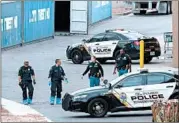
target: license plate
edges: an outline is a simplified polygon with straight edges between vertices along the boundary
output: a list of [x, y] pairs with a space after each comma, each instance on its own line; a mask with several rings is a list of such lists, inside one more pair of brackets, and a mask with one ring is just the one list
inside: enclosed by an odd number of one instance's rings
[[150, 55], [153, 56], [155, 55], [155, 52], [150, 52]]

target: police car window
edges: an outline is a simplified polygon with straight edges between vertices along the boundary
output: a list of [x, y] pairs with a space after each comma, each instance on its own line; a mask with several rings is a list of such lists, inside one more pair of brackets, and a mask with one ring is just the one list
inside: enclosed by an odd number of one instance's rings
[[126, 79], [119, 83], [122, 87], [127, 87], [138, 86], [143, 85], [143, 77], [141, 76], [133, 76], [135, 77], [130, 77]]
[[95, 35], [95, 36], [91, 38], [89, 42], [91, 43], [95, 42], [99, 42], [103, 40], [101, 39], [103, 39], [105, 34], [102, 33], [102, 34]]
[[137, 40], [139, 38], [143, 39], [147, 38], [147, 37], [137, 32], [129, 32], [127, 33], [123, 33], [124, 37], [125, 36], [130, 40]]
[[165, 76], [161, 74], [156, 74], [158, 75], [147, 75], [147, 84], [150, 85], [156, 84], [160, 84], [165, 82]]
[[176, 82], [177, 80], [171, 76], [167, 75], [165, 75], [165, 82], [163, 83]]
[[119, 40], [121, 40], [117, 35], [113, 34], [109, 34], [105, 35], [105, 36], [103, 40], [104, 41]]

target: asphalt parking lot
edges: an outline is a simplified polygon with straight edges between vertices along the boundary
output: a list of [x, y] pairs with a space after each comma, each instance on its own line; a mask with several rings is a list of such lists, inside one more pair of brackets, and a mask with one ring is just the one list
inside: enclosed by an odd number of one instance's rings
[[[126, 16], [117, 16], [110, 20], [105, 21], [97, 24], [91, 27], [89, 31], [89, 35], [64, 36], [56, 37], [54, 39], [33, 44], [28, 45], [23, 47], [12, 49], [7, 51], [3, 51], [2, 56], [2, 73], [3, 71], [2, 78], [2, 97], [15, 101], [20, 102], [22, 97], [21, 90], [18, 85], [17, 73], [19, 68], [23, 63], [24, 60], [29, 60], [31, 64], [35, 70], [37, 79], [37, 85], [35, 85], [34, 102], [32, 107], [46, 116], [53, 121], [62, 122], [83, 122], [87, 120], [90, 122], [147, 122], [151, 122], [151, 111], [137, 112], [123, 112], [112, 114], [109, 113], [108, 117], [98, 119], [89, 117], [89, 114], [80, 113], [76, 113], [66, 112], [59, 106], [53, 106], [49, 105], [50, 89], [48, 85], [48, 73], [50, 68], [54, 63], [55, 58], [59, 58], [63, 60], [63, 66], [69, 80], [69, 84], [64, 84], [63, 90], [63, 94], [66, 92], [72, 92], [76, 90], [84, 88], [89, 87], [87, 75], [82, 81], [81, 76], [82, 72], [84, 71], [86, 67], [88, 62], [84, 62], [83, 64], [79, 65], [75, 65], [70, 61], [66, 60], [65, 51], [68, 45], [79, 42], [84, 38], [92, 37], [91, 36], [107, 29], [118, 28], [122, 28], [135, 30], [147, 35], [157, 37], [160, 41], [161, 47], [164, 44], [163, 39], [163, 33], [166, 32], [171, 31], [172, 18], [171, 15], [149, 16], [140, 16], [128, 15]], [[170, 65], [171, 59], [167, 60], [159, 59], [153, 59], [150, 64], [145, 65], [145, 67], [150, 68], [154, 68], [167, 69], [166, 65]], [[109, 81], [117, 77], [117, 76], [112, 75], [114, 62], [110, 61], [103, 65], [105, 73], [105, 78], [109, 80]], [[139, 68], [139, 62], [134, 60], [132, 67], [133, 72]]]

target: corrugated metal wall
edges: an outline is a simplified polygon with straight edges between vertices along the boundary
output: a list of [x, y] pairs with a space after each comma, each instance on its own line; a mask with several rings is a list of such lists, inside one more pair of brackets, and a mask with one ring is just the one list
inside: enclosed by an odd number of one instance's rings
[[54, 1], [50, 0], [45, 0], [47, 1], [25, 1], [24, 4], [24, 39], [25, 42], [28, 42], [44, 38], [49, 37], [54, 35]]
[[21, 2], [2, 2], [1, 7], [2, 7], [1, 18], [1, 22], [2, 40], [1, 38], [2, 47], [7, 47], [19, 44], [21, 43]]
[[95, 23], [108, 18], [112, 17], [112, 2], [110, 1], [92, 1], [91, 8], [91, 15], [89, 15], [90, 19], [89, 23], [90, 21], [90, 25], [91, 24]]
[[[1, 3], [2, 5], [2, 13], [1, 17], [2, 31], [2, 48], [3, 48], [23, 43], [30, 42], [41, 39], [49, 37], [54, 36], [54, 1], [52, 0], [48, 0], [26, 1], [22, 2], [7, 2]], [[97, 22], [110, 17], [112, 16], [112, 5], [110, 1], [90, 1], [88, 5], [88, 20], [89, 25]]]

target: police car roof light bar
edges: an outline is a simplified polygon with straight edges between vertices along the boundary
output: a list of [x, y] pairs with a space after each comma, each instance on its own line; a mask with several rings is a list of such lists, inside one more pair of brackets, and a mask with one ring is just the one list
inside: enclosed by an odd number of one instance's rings
[[140, 68], [137, 70], [141, 72], [139, 73], [148, 73], [148, 69], [146, 68]]
[[124, 29], [108, 29], [110, 30], [106, 30], [105, 32], [116, 31], [124, 31]]

